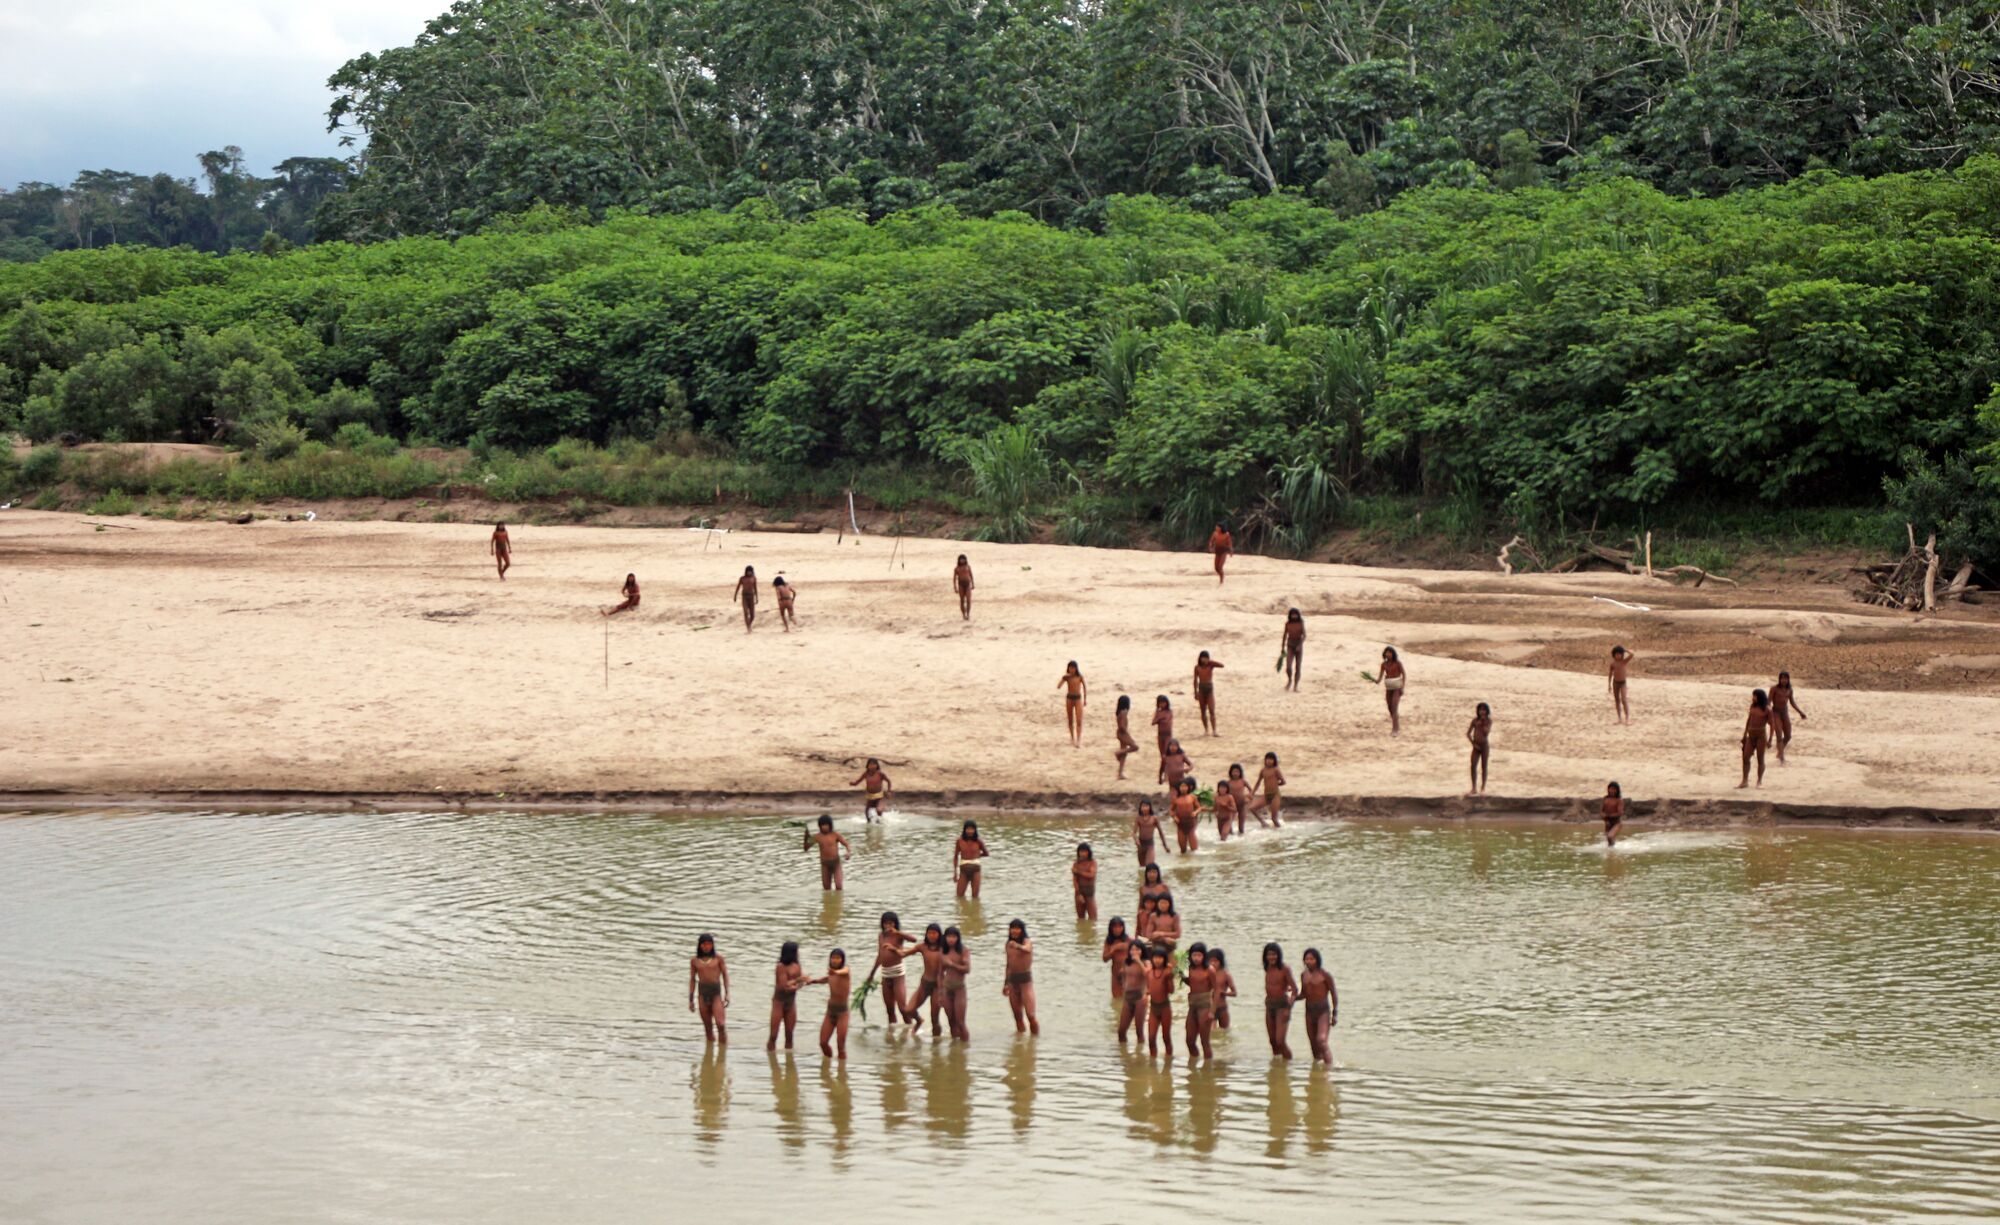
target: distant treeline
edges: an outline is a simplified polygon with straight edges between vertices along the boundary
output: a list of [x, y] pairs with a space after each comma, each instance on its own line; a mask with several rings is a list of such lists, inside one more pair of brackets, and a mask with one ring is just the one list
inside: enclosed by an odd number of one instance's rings
[[2000, 402], [2000, 159], [1981, 157], [1954, 171], [1860, 179], [1828, 173], [1708, 200], [1622, 180], [1576, 189], [1430, 188], [1351, 219], [1289, 195], [1241, 200], [1218, 214], [1144, 196], [1107, 201], [1101, 234], [1046, 225], [1016, 212], [975, 220], [942, 205], [904, 210], [874, 224], [840, 211], [791, 222], [765, 202], [666, 217], [617, 214], [591, 225], [542, 211], [464, 239], [321, 244], [273, 257], [117, 248], [0, 267], [0, 418], [34, 438], [241, 439], [276, 424], [324, 439], [350, 423], [399, 438], [521, 449], [577, 440], [678, 437], [780, 469], [864, 462], [1010, 462], [1136, 501], [1175, 522], [1198, 524], [1228, 513], [1304, 534], [1347, 491], [1403, 491], [1503, 508], [1523, 521], [1569, 521], [1696, 496], [1847, 505], [1881, 496], [1885, 475], [1914, 474], [1936, 502], [1991, 507]]

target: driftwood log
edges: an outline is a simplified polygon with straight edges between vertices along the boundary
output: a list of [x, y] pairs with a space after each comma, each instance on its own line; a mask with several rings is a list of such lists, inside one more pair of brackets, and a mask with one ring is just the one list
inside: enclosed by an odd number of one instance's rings
[[767, 532], [797, 534], [817, 534], [823, 530], [821, 525], [812, 525], [797, 523], [783, 523], [752, 520], [748, 525], [746, 530], [757, 532]]
[[1963, 561], [1943, 588], [1937, 584], [1943, 559], [1937, 550], [1935, 533], [1929, 534], [1923, 544], [1917, 544], [1912, 525], [1906, 524], [1907, 551], [1899, 561], [1857, 567], [1855, 572], [1863, 576], [1864, 587], [1857, 597], [1865, 602], [1908, 611], [1934, 612], [1941, 603], [1968, 599], [1975, 571], [1974, 563], [1968, 559]]
[[1686, 564], [1655, 569], [1651, 557], [1651, 532], [1642, 539], [1634, 537], [1632, 550], [1620, 550], [1586, 539], [1580, 553], [1553, 565], [1544, 565], [1541, 558], [1516, 535], [1501, 548], [1497, 561], [1502, 573], [1513, 574], [1510, 556], [1516, 549], [1530, 557], [1545, 571], [1551, 573], [1570, 573], [1591, 560], [1604, 562], [1631, 574], [1652, 577], [1669, 576], [1677, 580], [1692, 575], [1697, 587], [1709, 581], [1735, 586], [1735, 580]]

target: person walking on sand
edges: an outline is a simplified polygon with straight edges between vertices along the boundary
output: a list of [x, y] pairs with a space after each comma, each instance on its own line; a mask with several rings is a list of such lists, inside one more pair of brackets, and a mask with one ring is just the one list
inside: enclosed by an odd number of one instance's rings
[[1778, 761], [1780, 765], [1786, 764], [1786, 751], [1792, 737], [1793, 728], [1791, 715], [1795, 710], [1800, 721], [1806, 719], [1806, 714], [1796, 702], [1794, 688], [1789, 672], [1781, 670], [1776, 682], [1769, 692], [1771, 704], [1771, 718]]
[[843, 854], [851, 859], [851, 846], [846, 838], [835, 830], [832, 816], [823, 814], [817, 818], [817, 828], [806, 830], [802, 849], [811, 850], [816, 846], [819, 851], [822, 886], [823, 891], [844, 891]]
[[1125, 768], [1126, 759], [1138, 748], [1136, 740], [1132, 737], [1129, 726], [1129, 720], [1132, 702], [1130, 696], [1121, 694], [1116, 705], [1115, 714], [1117, 745], [1114, 754], [1118, 769], [1117, 780], [1126, 779]]
[[1755, 757], [1757, 786], [1761, 787], [1765, 771], [1765, 756], [1770, 720], [1770, 701], [1765, 690], [1759, 688], [1753, 692], [1741, 743], [1742, 755], [1742, 777], [1738, 789], [1749, 787], [1751, 760]]
[[1600, 811], [1604, 826], [1604, 836], [1607, 847], [1614, 846], [1621, 832], [1626, 806], [1619, 782], [1613, 781], [1607, 784], [1606, 793], [1601, 803]]
[[1278, 758], [1275, 753], [1267, 752], [1264, 756], [1264, 763], [1260, 773], [1261, 794], [1252, 801], [1251, 809], [1254, 814], [1261, 809], [1268, 809], [1270, 816], [1270, 825], [1282, 826], [1280, 812], [1282, 804], [1281, 789], [1286, 781], [1279, 767]]
[[1470, 773], [1470, 787], [1467, 794], [1470, 798], [1485, 791], [1487, 771], [1490, 758], [1490, 737], [1492, 726], [1492, 718], [1489, 703], [1481, 702], [1476, 705], [1474, 716], [1467, 728], [1466, 737], [1471, 747], [1469, 767]]
[[1207, 960], [1207, 949], [1204, 943], [1196, 942], [1189, 947], [1188, 967], [1185, 976], [1188, 993], [1185, 1044], [1192, 1059], [1210, 1060], [1213, 1056], [1211, 1035], [1215, 1020], [1214, 1013], [1218, 976]]
[[1631, 720], [1627, 690], [1630, 664], [1636, 656], [1622, 645], [1617, 645], [1612, 648], [1607, 675], [1608, 688], [1614, 705], [1614, 724], [1629, 724]]
[[961, 612], [962, 620], [969, 621], [974, 585], [973, 572], [966, 554], [959, 554], [953, 573], [953, 585]]
[[767, 1051], [774, 1051], [782, 1028], [785, 1050], [792, 1050], [797, 1020], [796, 994], [800, 988], [814, 981], [806, 977], [799, 961], [799, 947], [796, 942], [785, 942], [781, 947], [776, 970]]
[[1407, 680], [1405, 669], [1394, 647], [1384, 647], [1382, 654], [1381, 670], [1378, 679], [1385, 695], [1385, 699], [1392, 726], [1392, 736], [1400, 736], [1400, 705]]
[[1087, 696], [1087, 684], [1076, 661], [1068, 661], [1064, 675], [1059, 680], [1057, 688], [1066, 691], [1064, 701], [1066, 724], [1073, 748], [1080, 748], [1083, 728], [1083, 719]]
[[1292, 1010], [1300, 992], [1292, 971], [1285, 963], [1281, 947], [1275, 943], [1267, 943], [1263, 948], [1261, 957], [1265, 980], [1265, 1015], [1268, 1040], [1273, 1054], [1290, 1062], [1293, 1054], [1288, 1042], [1288, 1033]]
[[1288, 612], [1281, 636], [1281, 648], [1277, 668], [1285, 673], [1287, 690], [1297, 692], [1302, 674], [1303, 645], [1305, 638], [1305, 628], [1300, 610], [1292, 607]]
[[844, 950], [836, 948], [829, 954], [828, 973], [818, 981], [826, 984], [830, 990], [827, 1007], [820, 1031], [820, 1047], [823, 1057], [837, 1057], [832, 1041], [837, 1038], [838, 1046], [837, 1058], [843, 1062], [846, 1058], [846, 1041], [850, 1026], [849, 1003], [852, 984], [851, 973]]
[[922, 942], [913, 951], [921, 958], [921, 970], [917, 994], [909, 1003], [906, 1009], [912, 1036], [922, 1027], [919, 1012], [928, 1002], [931, 1035], [935, 1038], [941, 1034], [940, 1015], [942, 1004], [940, 985], [943, 950], [943, 928], [934, 922], [926, 925]]
[[959, 929], [953, 925], [943, 932], [940, 966], [940, 990], [949, 1031], [955, 1041], [969, 1042], [969, 1031], [966, 1026], [967, 984], [969, 976], [970, 956]]
[[1158, 837], [1159, 823], [1151, 801], [1142, 800], [1138, 804], [1134, 828], [1134, 840], [1139, 864], [1143, 870], [1156, 862], [1155, 848]]
[[898, 913], [889, 910], [880, 917], [876, 958], [865, 980], [873, 983], [879, 975], [889, 1024], [916, 1020], [916, 1014], [906, 1000], [905, 961], [911, 946], [921, 943], [918, 938], [901, 931]]
[[1209, 651], [1203, 650], [1199, 654], [1194, 666], [1193, 687], [1204, 731], [1208, 735], [1219, 735], [1213, 678], [1212, 673], [1225, 665], [1212, 659]]
[[623, 603], [601, 610], [601, 615], [608, 617], [617, 615], [623, 612], [637, 608], [640, 603], [640, 589], [634, 574], [629, 573], [621, 589]]
[[1213, 566], [1220, 586], [1224, 581], [1224, 573], [1226, 564], [1233, 551], [1233, 537], [1224, 524], [1218, 522], [1214, 526], [1208, 541], [1208, 547], [1213, 556]]
[[891, 780], [883, 771], [878, 759], [871, 757], [866, 760], [863, 771], [858, 777], [850, 782], [849, 786], [864, 785], [864, 819], [871, 822], [883, 815], [883, 807], [892, 792]]
[[1170, 700], [1167, 695], [1157, 695], [1155, 713], [1151, 720], [1156, 733], [1156, 739], [1159, 755], [1164, 758], [1173, 739], [1173, 730], [1174, 716]]
[[1303, 971], [1299, 981], [1299, 995], [1304, 1000], [1306, 1025], [1314, 1059], [1330, 1068], [1333, 1064], [1330, 1049], [1330, 1029], [1337, 1024], [1338, 997], [1333, 977], [1325, 968], [1319, 950], [1309, 947], [1303, 954]]
[[508, 570], [511, 566], [511, 544], [507, 528], [504, 522], [496, 522], [489, 541], [489, 551], [495, 560], [499, 578], [504, 581]]
[[1095, 921], [1098, 913], [1095, 897], [1097, 870], [1097, 865], [1091, 845], [1086, 842], [1079, 844], [1076, 850], [1076, 857], [1071, 866], [1075, 910], [1077, 919]]
[[746, 565], [743, 575], [736, 581], [733, 594], [734, 600], [741, 606], [746, 632], [752, 632], [758, 595], [757, 579], [753, 567]]
[[1001, 994], [1009, 1000], [1018, 1032], [1025, 1032], [1038, 1036], [1039, 1032], [1032, 975], [1033, 947], [1023, 920], [1017, 918], [1010, 921], [1005, 946], [1005, 980]]
[[781, 574], [773, 578], [774, 593], [783, 631], [789, 634], [796, 625], [794, 606], [797, 594], [795, 588]]
[[967, 820], [964, 824], [960, 835], [954, 844], [953, 859], [953, 875], [957, 899], [963, 900], [969, 887], [973, 900], [979, 900], [981, 884], [981, 867], [979, 860], [991, 854], [980, 835], [976, 822]]
[[1173, 1058], [1171, 1000], [1176, 978], [1169, 950], [1166, 946], [1154, 945], [1148, 948], [1147, 990], [1149, 1001], [1149, 1011], [1147, 1025], [1147, 1040], [1149, 1056], [1157, 1055], [1157, 1043], [1164, 1037], [1168, 1059]]
[[726, 1012], [729, 1002], [729, 979], [725, 960], [717, 953], [715, 937], [707, 932], [698, 936], [695, 954], [691, 959], [688, 985], [690, 1010], [699, 1013], [707, 1042], [726, 1044]]

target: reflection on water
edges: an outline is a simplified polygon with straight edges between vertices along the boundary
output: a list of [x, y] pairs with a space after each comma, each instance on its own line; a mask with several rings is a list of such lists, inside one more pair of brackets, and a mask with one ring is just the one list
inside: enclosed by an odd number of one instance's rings
[[[901, 815], [855, 836], [846, 896], [823, 896], [794, 830], [777, 819], [617, 816], [111, 816], [71, 813], [0, 820], [0, 1222], [253, 1221], [545, 1222], [659, 1217], [851, 1220], [916, 1211], [1083, 1221], [1186, 1212], [1190, 1193], [1245, 1219], [1275, 1216], [1315, 1197], [1357, 1221], [1975, 1219], [2000, 1214], [2000, 843], [1988, 838], [1774, 831], [1640, 833], [1608, 851], [1590, 828], [1301, 823], [1164, 865], [1190, 939], [1227, 944], [1245, 997], [1207, 1065], [1118, 1048], [1098, 925], [1074, 920], [1067, 873], [1077, 839], [1122, 846], [1115, 822], [990, 819], [983, 901], [955, 901], [945, 867], [957, 822]], [[878, 914], [893, 907], [912, 931], [932, 920], [961, 927], [973, 952], [969, 1046], [856, 1018], [844, 1066], [816, 1050], [825, 988], [800, 992], [798, 1052], [763, 1052], [771, 962], [787, 938], [815, 974], [838, 944], [865, 968]], [[1332, 1071], [1268, 1058], [1253, 953], [1267, 939], [1326, 951], [1343, 996]], [[729, 1048], [706, 1048], [685, 999], [687, 957], [699, 931], [716, 931], [736, 989]], [[1017, 1038], [999, 989], [1003, 929], [1016, 916], [1036, 935], [1041, 1039]], [[1130, 914], [1137, 878], [1127, 857], [1104, 857], [1103, 915]]]

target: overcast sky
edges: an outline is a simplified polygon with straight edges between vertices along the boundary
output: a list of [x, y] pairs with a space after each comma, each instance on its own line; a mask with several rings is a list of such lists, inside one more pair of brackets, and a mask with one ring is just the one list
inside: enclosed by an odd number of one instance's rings
[[0, 0], [0, 187], [30, 180], [68, 183], [82, 168], [197, 175], [196, 154], [228, 144], [241, 145], [251, 168], [260, 174], [288, 156], [337, 154], [336, 137], [326, 132], [327, 77], [356, 53], [409, 43], [450, 0]]

